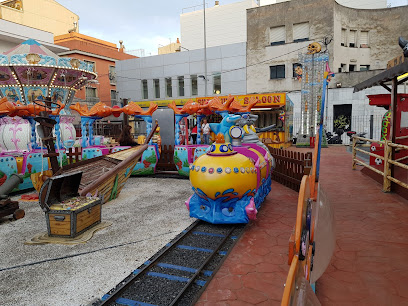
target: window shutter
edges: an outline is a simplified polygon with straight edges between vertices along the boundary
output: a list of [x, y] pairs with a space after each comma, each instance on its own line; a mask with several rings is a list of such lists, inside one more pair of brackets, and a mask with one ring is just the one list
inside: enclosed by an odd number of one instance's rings
[[282, 26], [278, 27], [270, 28], [270, 41], [271, 43], [278, 42], [285, 42], [286, 40], [285, 26]]
[[309, 24], [307, 21], [306, 23], [302, 23], [296, 24], [293, 25], [293, 36], [294, 40], [309, 38]]
[[341, 43], [344, 47], [346, 44], [346, 31], [347, 30], [343, 29], [341, 31]]
[[360, 40], [360, 45], [364, 45], [368, 46], [368, 31], [361, 31]]
[[355, 39], [356, 37], [355, 32], [357, 32], [353, 30], [352, 32], [350, 29], [349, 36], [349, 44], [355, 44]]

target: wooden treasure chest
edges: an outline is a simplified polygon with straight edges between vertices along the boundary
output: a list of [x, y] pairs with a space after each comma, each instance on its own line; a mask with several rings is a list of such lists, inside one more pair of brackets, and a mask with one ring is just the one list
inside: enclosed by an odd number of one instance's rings
[[78, 190], [83, 172], [74, 172], [72, 173], [64, 174], [48, 178], [44, 183], [40, 190], [39, 199], [40, 205], [45, 213], [48, 232], [48, 236], [69, 237], [75, 237], [101, 222], [102, 199], [94, 197], [78, 196]]

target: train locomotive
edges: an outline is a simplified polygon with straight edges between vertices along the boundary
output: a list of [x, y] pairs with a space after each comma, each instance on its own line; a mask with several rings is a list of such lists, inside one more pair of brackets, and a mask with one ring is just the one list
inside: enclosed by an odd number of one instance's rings
[[[255, 142], [249, 143], [241, 143], [244, 137], [253, 127], [231, 125], [227, 132], [230, 139], [232, 139], [231, 143], [225, 141], [225, 137], [222, 132], [217, 134], [215, 143], [209, 146], [206, 154], [200, 156], [190, 167], [190, 179], [194, 193], [185, 203], [190, 212], [190, 216], [215, 224], [225, 224], [246, 223], [255, 219], [259, 208], [267, 195], [271, 190], [271, 175], [274, 165], [274, 160], [267, 149]], [[236, 119], [232, 124], [238, 124]], [[229, 121], [225, 117], [223, 121]], [[221, 125], [226, 123], [221, 121]]]

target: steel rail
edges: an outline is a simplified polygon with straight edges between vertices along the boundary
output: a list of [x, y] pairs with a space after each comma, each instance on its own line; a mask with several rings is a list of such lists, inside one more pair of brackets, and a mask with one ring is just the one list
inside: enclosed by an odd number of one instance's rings
[[237, 227], [233, 226], [225, 236], [223, 240], [220, 242], [218, 246], [213, 252], [204, 262], [197, 270], [194, 275], [190, 278], [186, 285], [182, 288], [180, 292], [169, 305], [172, 306], [176, 304], [191, 285], [204, 269], [204, 267], [208, 264], [224, 245], [225, 243], [230, 237], [232, 233]]
[[178, 242], [192, 232], [192, 230], [198, 226], [202, 222], [199, 220], [197, 220], [188, 227], [184, 234], [179, 237], [173, 242], [171, 246], [165, 249], [153, 260], [148, 264], [143, 267], [137, 274], [133, 274], [126, 282], [122, 284], [106, 299], [100, 304], [100, 306], [105, 305], [109, 305], [115, 302], [124, 292], [136, 280], [142, 276], [145, 275], [148, 270], [154, 266], [155, 266], [158, 261], [171, 250], [176, 247]]

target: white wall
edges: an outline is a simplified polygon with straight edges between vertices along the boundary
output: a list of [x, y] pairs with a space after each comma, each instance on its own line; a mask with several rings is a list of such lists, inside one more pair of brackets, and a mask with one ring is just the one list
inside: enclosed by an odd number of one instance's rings
[[[246, 42], [247, 37], [246, 24], [246, 9], [258, 6], [254, 0], [245, 0], [245, 1], [224, 5], [216, 6], [206, 9], [206, 27], [207, 47], [211, 47], [231, 44], [243, 42]], [[181, 46], [189, 50], [192, 50], [204, 48], [204, 37], [203, 14], [203, 10], [200, 10], [180, 15], [181, 39]]]
[[[336, 0], [336, 2], [344, 6], [350, 7], [352, 8], [367, 9], [371, 9], [386, 8], [387, 6], [387, 0]], [[260, 6], [274, 4], [282, 2], [290, 1], [292, 0], [260, 0]], [[405, 0], [399, 0], [400, 2], [407, 1]], [[400, 4], [403, 5], [407, 5], [405, 4]], [[394, 0], [394, 1], [398, 1], [398, 0]]]
[[375, 9], [386, 8], [387, 6], [387, 0], [357, 0], [359, 1], [353, 0], [336, 0], [336, 2], [344, 6], [352, 8], [363, 9]]
[[[141, 80], [146, 79], [148, 84], [148, 100], [178, 99], [191, 97], [191, 75], [204, 75], [204, 49], [161, 55], [125, 60], [116, 62], [117, 84], [117, 88], [120, 98], [127, 98], [133, 101], [143, 101]], [[213, 73], [217, 73], [221, 72], [221, 95], [230, 94], [246, 94], [246, 43], [233, 44], [210, 48], [207, 49], [207, 96], [213, 96]], [[172, 78], [173, 95], [170, 99], [165, 97], [165, 78]], [[178, 96], [178, 76], [184, 76], [185, 82], [185, 96]], [[159, 79], [160, 83], [160, 99], [155, 99], [154, 94], [153, 79]], [[205, 81], [199, 77], [198, 80], [198, 96], [205, 96]]]
[[52, 51], [52, 52], [57, 53], [69, 50], [69, 48], [62, 47], [54, 44], [54, 37], [52, 33], [40, 30], [8, 21], [0, 19], [0, 53], [7, 51], [28, 39], [32, 38]]
[[[369, 100], [366, 95], [383, 94], [389, 94], [386, 90], [380, 86], [376, 86], [353, 94], [353, 88], [339, 88], [329, 89], [325, 109], [325, 126], [328, 131], [333, 132], [333, 110], [335, 105], [350, 104], [352, 105], [352, 124], [351, 129], [359, 133], [366, 132], [369, 138], [370, 126], [370, 116], [373, 115], [373, 138], [379, 140], [381, 133], [381, 120], [386, 111], [383, 107], [369, 106]], [[294, 134], [297, 134], [300, 127], [301, 99], [301, 93], [299, 91], [287, 93], [294, 104]], [[343, 144], [349, 144], [349, 137], [345, 134], [342, 136]], [[404, 93], [404, 87], [399, 85], [398, 93]]]

